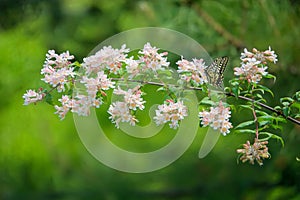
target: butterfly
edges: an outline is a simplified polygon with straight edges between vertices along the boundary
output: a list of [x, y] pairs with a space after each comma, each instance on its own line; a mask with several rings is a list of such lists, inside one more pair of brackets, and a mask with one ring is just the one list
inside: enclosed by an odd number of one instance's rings
[[224, 75], [223, 74], [229, 59], [227, 56], [223, 56], [225, 57], [216, 58], [205, 70], [206, 74], [208, 78], [209, 83], [215, 87], [222, 88], [223, 83], [223, 79]]

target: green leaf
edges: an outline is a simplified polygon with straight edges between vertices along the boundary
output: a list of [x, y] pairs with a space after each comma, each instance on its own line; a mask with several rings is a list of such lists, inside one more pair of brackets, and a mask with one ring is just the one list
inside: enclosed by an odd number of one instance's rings
[[236, 96], [234, 97], [238, 97], [240, 92], [238, 87], [233, 87], [232, 89], [232, 93]]
[[200, 104], [204, 104], [212, 106], [215, 106], [216, 102], [211, 100], [207, 97], [204, 97], [200, 102]]
[[274, 83], [276, 80], [276, 76], [273, 75], [268, 73], [268, 74], [262, 77], [269, 79], [274, 79]]
[[278, 130], [283, 131], [283, 127], [281, 125], [273, 124], [271, 122], [270, 127], [271, 127], [276, 130], [276, 129], [280, 129]]
[[281, 111], [283, 109], [279, 106], [275, 106], [274, 109], [278, 111]]
[[291, 104], [288, 102], [282, 102], [282, 105], [286, 107], [287, 107]]
[[157, 92], [162, 91], [166, 91], [165, 87], [160, 87], [156, 90]]
[[297, 114], [293, 117], [296, 118], [300, 118], [300, 114]]
[[266, 100], [261, 96], [263, 95], [257, 94], [256, 93], [256, 97], [260, 98], [256, 101], [266, 103]]
[[240, 130], [235, 130], [235, 133], [247, 133], [254, 134], [257, 132], [255, 130], [247, 129], [238, 129]]
[[274, 96], [274, 95], [272, 91], [267, 87], [262, 85], [258, 85], [258, 87], [262, 89], [262, 90], [271, 94], [272, 96], [273, 98]]
[[284, 117], [280, 116], [273, 116], [273, 118], [276, 122], [278, 125], [278, 122], [286, 123], [287, 121]]
[[284, 146], [284, 142], [282, 138], [282, 137], [279, 136], [269, 132], [261, 132], [258, 134], [262, 135], [266, 135], [266, 137], [262, 139], [259, 140], [262, 141], [269, 140], [270, 138], [279, 140], [281, 143], [283, 148]]
[[238, 106], [246, 109], [250, 109], [252, 111], [253, 110], [251, 105], [240, 105]]
[[269, 116], [269, 114], [265, 112], [260, 110], [256, 110], [256, 114], [258, 114], [262, 116]]
[[280, 103], [284, 104], [282, 103], [287, 102], [290, 104], [294, 101], [294, 99], [290, 97], [282, 97], [284, 98], [280, 98]]
[[249, 126], [255, 123], [255, 121], [253, 120], [251, 121], [249, 121], [243, 122], [236, 126], [235, 129], [242, 128], [247, 127], [245, 126]]
[[51, 94], [49, 93], [47, 93], [45, 97], [45, 101], [49, 104], [52, 105], [55, 105], [53, 103], [53, 99]]
[[270, 121], [260, 121], [259, 124], [259, 126], [264, 126], [270, 124]]
[[284, 116], [288, 117], [286, 116], [289, 116], [290, 110], [290, 108], [289, 107], [285, 107], [282, 109]]
[[262, 89], [253, 89], [253, 92], [257, 92], [257, 91], [262, 93], [263, 94], [264, 94], [264, 90]]
[[300, 91], [297, 91], [294, 96], [294, 99], [295, 97], [297, 101], [300, 101]]
[[269, 122], [273, 121], [274, 117], [270, 115], [263, 115], [265, 116], [261, 116], [257, 117], [258, 121], [258, 122], [263, 121], [271, 121]]
[[256, 103], [254, 103], [254, 107], [258, 109], [262, 109], [262, 107]]

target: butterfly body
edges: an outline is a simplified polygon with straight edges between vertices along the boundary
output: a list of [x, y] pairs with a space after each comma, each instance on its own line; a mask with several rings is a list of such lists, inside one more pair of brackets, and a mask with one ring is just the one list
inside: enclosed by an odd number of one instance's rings
[[227, 64], [229, 59], [227, 56], [223, 56], [225, 57], [216, 58], [211, 65], [208, 66], [205, 71], [208, 78], [209, 83], [215, 87], [222, 88], [223, 86], [223, 81], [224, 75], [223, 75]]

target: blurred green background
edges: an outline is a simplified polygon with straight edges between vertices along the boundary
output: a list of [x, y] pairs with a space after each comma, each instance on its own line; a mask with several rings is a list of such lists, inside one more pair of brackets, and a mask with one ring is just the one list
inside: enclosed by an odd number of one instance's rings
[[[0, 0], [0, 7], [0, 118], [0, 199], [248, 199], [300, 199], [300, 162], [296, 162], [296, 156], [300, 157], [300, 128], [290, 123], [284, 126], [284, 130], [277, 133], [285, 139], [285, 147], [281, 148], [279, 141], [270, 141], [269, 150], [272, 155], [271, 159], [264, 162], [263, 167], [246, 164], [237, 164], [237, 155], [235, 151], [240, 145], [254, 136], [230, 134], [220, 138], [216, 146], [210, 154], [203, 159], [198, 159], [197, 154], [206, 130], [199, 130], [197, 138], [187, 152], [173, 164], [161, 170], [145, 174], [129, 174], [113, 170], [100, 163], [89, 154], [78, 137], [71, 114], [62, 122], [54, 113], [54, 108], [46, 104], [23, 106], [22, 94], [29, 88], [37, 88], [41, 83], [39, 73], [48, 49], [54, 49], [58, 52], [69, 50], [80, 61], [99, 43], [114, 34], [133, 28], [152, 26], [169, 28], [183, 33], [198, 41], [214, 57], [226, 55], [231, 59], [225, 76], [227, 80], [233, 76], [233, 68], [239, 64], [239, 57], [243, 47], [265, 50], [270, 45], [279, 55], [278, 65], [270, 66], [269, 71], [277, 76], [276, 84], [266, 83], [274, 90], [275, 98], [268, 97], [270, 106], [279, 104], [278, 98], [295, 93], [300, 87], [300, 2], [295, 0], [254, 0], [244, 1], [226, 0], [222, 1], [164, 0], [141, 1], [119, 0], [12, 0]], [[168, 139], [172, 139], [173, 132], [165, 131], [166, 137], [159, 141], [153, 141], [160, 147]], [[233, 116], [233, 124], [237, 124], [237, 119], [252, 117], [240, 111]], [[128, 142], [128, 149], [143, 149], [142, 144]], [[119, 133], [111, 126], [111, 137], [118, 137]], [[124, 144], [121, 137], [113, 140]]]

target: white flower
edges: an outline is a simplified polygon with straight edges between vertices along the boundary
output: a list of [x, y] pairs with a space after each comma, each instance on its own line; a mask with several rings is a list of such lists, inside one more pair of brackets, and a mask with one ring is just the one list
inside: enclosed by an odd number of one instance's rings
[[73, 60], [74, 56], [69, 54], [69, 52], [67, 51], [61, 54], [60, 55], [56, 54], [54, 50], [49, 50], [47, 54], [46, 55], [46, 60], [42, 69], [40, 73], [44, 75], [44, 78], [40, 79], [49, 84], [53, 87], [57, 87], [57, 91], [60, 92], [65, 91], [65, 85], [69, 80], [67, 79], [72, 78], [77, 74], [73, 71], [75, 67], [70, 67], [71, 62], [68, 60]]
[[131, 57], [129, 58], [124, 61], [126, 65], [127, 74], [128, 73], [130, 74], [129, 77], [132, 78], [138, 74], [139, 74], [141, 70], [139, 66], [140, 65], [140, 61], [138, 60], [134, 60], [133, 57]]
[[259, 51], [255, 48], [252, 49], [252, 52], [249, 52], [245, 47], [244, 52], [245, 53], [241, 53], [241, 55], [240, 59], [245, 63], [251, 60], [252, 59], [259, 62], [259, 63], [266, 64], [266, 61], [269, 61], [275, 63], [278, 61], [277, 56], [273, 50], [272, 52], [270, 45], [268, 49], [269, 50], [262, 51], [264, 52]]
[[269, 49], [264, 51], [263, 53], [266, 59], [271, 62], [276, 63], [278, 61], [277, 56], [274, 51], [272, 51], [270, 46], [269, 45]]
[[136, 87], [127, 91], [123, 90], [119, 87], [118, 88], [114, 90], [114, 94], [120, 95], [124, 95], [123, 101], [118, 101], [111, 104], [109, 108], [108, 113], [112, 116], [108, 117], [113, 121], [111, 122], [115, 123], [117, 128], [119, 128], [119, 122], [128, 122], [131, 124], [130, 125], [134, 126], [136, 122], [139, 122], [136, 118], [132, 113], [132, 112], [138, 110], [136, 109], [143, 110], [144, 108], [144, 104], [145, 102], [142, 97], [142, 93], [139, 86], [136, 86]]
[[97, 93], [103, 90], [107, 90], [115, 87], [114, 85], [115, 83], [111, 81], [103, 71], [99, 71], [101, 72], [98, 72], [96, 77], [94, 79], [93, 77], [89, 78], [87, 76], [83, 76], [81, 81], [80, 82], [84, 84], [87, 90], [89, 97], [93, 99], [96, 98]]
[[170, 101], [165, 101], [164, 104], [158, 106], [158, 108], [156, 111], [156, 116], [154, 117], [154, 121], [155, 119], [157, 125], [164, 124], [168, 122], [170, 122], [169, 126], [174, 129], [178, 128], [179, 126], [179, 122], [185, 118], [188, 114], [187, 113], [187, 108], [183, 103], [182, 101], [175, 103], [173, 101], [169, 100]]
[[68, 106], [72, 108], [72, 112], [82, 116], [88, 116], [90, 113], [90, 109], [93, 105], [96, 107], [94, 104], [96, 100], [85, 95], [79, 94], [78, 94], [73, 97], [73, 99], [69, 102]]
[[74, 56], [69, 54], [69, 51], [64, 52], [60, 54], [61, 55], [56, 54], [54, 50], [49, 50], [46, 55], [46, 59], [44, 63], [44, 68], [42, 69], [42, 73], [43, 71], [48, 69], [48, 67], [56, 69], [59, 68], [64, 68], [71, 64], [70, 60], [74, 59]]
[[193, 61], [191, 62], [182, 58], [178, 61], [176, 63], [178, 66], [178, 70], [176, 71], [180, 74], [180, 78], [185, 81], [189, 83], [192, 83], [197, 86], [201, 85], [208, 82], [208, 80], [205, 71], [206, 67], [204, 62], [203, 59], [193, 59]]
[[24, 101], [24, 105], [27, 105], [31, 103], [35, 103], [43, 99], [44, 95], [44, 94], [40, 92], [36, 92], [35, 90], [28, 89], [30, 90], [27, 90], [25, 94], [23, 96]]
[[114, 74], [118, 74], [118, 70], [122, 67], [122, 63], [126, 58], [129, 51], [129, 49], [126, 49], [126, 45], [122, 45], [121, 49], [115, 49], [110, 46], [105, 46], [101, 49], [94, 55], [87, 57], [83, 59], [82, 67], [86, 70], [86, 74], [89, 75], [93, 72], [97, 73], [106, 69], [110, 71], [109, 72]]
[[129, 109], [136, 110], [138, 109], [143, 110], [144, 108], [144, 104], [145, 102], [141, 96], [142, 96], [142, 93], [139, 86], [136, 87], [132, 89], [128, 89], [128, 91], [122, 90], [119, 86], [118, 88], [114, 90], [114, 94], [120, 95], [124, 95], [124, 101], [128, 106]]
[[216, 107], [212, 107], [210, 108], [210, 112], [205, 111], [201, 112], [199, 112], [199, 116], [201, 121], [201, 123], [204, 127], [209, 126], [216, 130], [219, 130], [224, 136], [230, 132], [229, 129], [232, 128], [232, 124], [229, 121], [230, 116], [231, 112], [230, 112], [229, 108], [224, 107], [222, 101], [220, 101], [218, 106]]
[[146, 43], [144, 46], [144, 48], [138, 52], [142, 56], [139, 56], [139, 62], [141, 63], [143, 71], [145, 71], [149, 69], [153, 71], [162, 70], [163, 70], [170, 65], [169, 64], [171, 63], [167, 62], [167, 57], [164, 57], [168, 54], [167, 52], [159, 53], [158, 52], [159, 48], [153, 47], [149, 44], [151, 43]]
[[115, 123], [117, 128], [119, 128], [119, 123], [122, 122], [129, 122], [130, 124], [130, 125], [134, 126], [137, 121], [138, 123], [138, 121], [135, 117], [135, 116], [130, 114], [130, 110], [128, 106], [125, 102], [119, 102], [119, 101], [111, 104], [108, 110], [108, 112], [111, 116], [108, 118], [111, 119], [113, 123]]
[[234, 70], [235, 71], [234, 73], [235, 75], [245, 79], [249, 82], [258, 83], [261, 79], [263, 75], [264, 77], [267, 73], [267, 71], [266, 71], [268, 67], [267, 66], [263, 67], [259, 67], [260, 61], [258, 61], [255, 59], [249, 59], [248, 62], [244, 63], [242, 63], [242, 66], [238, 68], [239, 67], [235, 67]]

